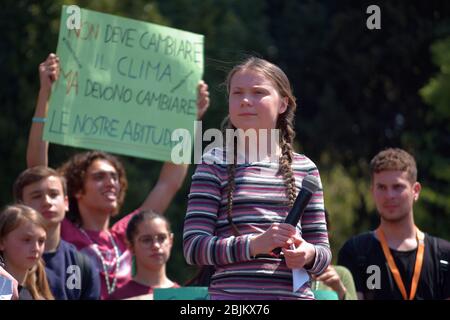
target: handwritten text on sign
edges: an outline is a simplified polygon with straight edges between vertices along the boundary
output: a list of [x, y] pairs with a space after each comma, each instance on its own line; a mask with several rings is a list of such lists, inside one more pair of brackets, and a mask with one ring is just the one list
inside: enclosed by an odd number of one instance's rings
[[61, 74], [53, 89], [44, 135], [44, 139], [52, 142], [91, 149], [98, 149], [121, 154], [165, 161], [170, 160], [171, 148], [177, 143], [171, 141], [171, 134], [175, 129], [182, 128], [189, 130], [193, 136], [194, 124], [196, 117], [196, 92], [197, 85], [203, 74], [203, 36], [180, 30], [82, 9], [80, 29], [68, 29], [65, 22], [67, 14], [63, 6], [57, 51], [61, 65]]

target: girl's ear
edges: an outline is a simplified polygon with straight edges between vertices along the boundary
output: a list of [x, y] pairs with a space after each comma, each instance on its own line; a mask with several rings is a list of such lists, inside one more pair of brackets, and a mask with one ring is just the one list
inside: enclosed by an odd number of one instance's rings
[[283, 99], [282, 97], [281, 104], [279, 110], [279, 114], [280, 114], [284, 113], [287, 109], [288, 103], [288, 97], [284, 97]]
[[65, 211], [67, 211], [65, 212], [69, 211], [69, 202], [67, 194], [66, 196], [64, 196]]
[[174, 235], [173, 233], [170, 233], [169, 236], [170, 245], [172, 246], [173, 245]]

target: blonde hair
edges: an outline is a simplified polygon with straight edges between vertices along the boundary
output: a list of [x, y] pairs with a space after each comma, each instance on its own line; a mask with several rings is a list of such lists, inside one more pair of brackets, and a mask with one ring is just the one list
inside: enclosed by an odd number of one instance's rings
[[[279, 115], [275, 127], [281, 131], [280, 138], [280, 145], [282, 153], [279, 159], [279, 169], [278, 174], [282, 174], [286, 189], [287, 203], [289, 207], [292, 207], [296, 197], [295, 177], [291, 166], [293, 159], [293, 149], [292, 145], [295, 137], [294, 124], [293, 126], [297, 104], [289, 80], [284, 72], [278, 66], [263, 59], [252, 57], [235, 66], [228, 74], [226, 80], [227, 92], [230, 93], [231, 80], [236, 73], [245, 70], [251, 70], [260, 74], [271, 81], [277, 91], [282, 98], [287, 98], [288, 102], [286, 111]], [[236, 160], [233, 163], [228, 165], [228, 200], [227, 217], [232, 227], [235, 234], [238, 235], [239, 231], [232, 221], [233, 193], [235, 189]], [[226, 127], [236, 129], [232, 124], [228, 116], [226, 120]]]
[[[27, 221], [31, 222], [47, 231], [47, 230], [44, 218], [35, 210], [27, 206], [19, 204], [8, 206], [0, 213], [0, 239], [3, 239], [11, 232]], [[40, 258], [34, 267], [28, 270], [25, 280], [25, 286], [30, 292], [34, 300], [55, 300], [50, 290], [46, 274], [43, 260]]]

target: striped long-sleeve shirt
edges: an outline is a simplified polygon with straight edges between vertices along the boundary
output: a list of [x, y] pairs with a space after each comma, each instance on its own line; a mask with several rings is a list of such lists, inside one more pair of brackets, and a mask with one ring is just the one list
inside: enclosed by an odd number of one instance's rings
[[[212, 278], [209, 290], [212, 297], [235, 299], [313, 299], [309, 281], [296, 292], [292, 292], [292, 271], [286, 265], [284, 260], [267, 256], [251, 257], [250, 252], [250, 237], [265, 232], [274, 222], [283, 223], [289, 211], [287, 204], [286, 189], [282, 176], [277, 174], [279, 167], [278, 163], [270, 162], [256, 162], [249, 164], [237, 165], [235, 176], [236, 187], [233, 196], [233, 207], [232, 218], [241, 235], [235, 237], [227, 216], [227, 166], [221, 160], [225, 158], [222, 150], [216, 148], [204, 156], [203, 163], [198, 165], [193, 176], [184, 226], [183, 244], [185, 258], [189, 264], [200, 265], [215, 265], [216, 271]], [[312, 267], [306, 271], [313, 274], [318, 274], [324, 271], [331, 261], [331, 256], [324, 212], [323, 192], [321, 187], [312, 197], [297, 228], [304, 240], [314, 245], [316, 250], [316, 256]], [[294, 153], [292, 168], [294, 173], [297, 192], [299, 191], [304, 177], [310, 174], [316, 176], [320, 180], [319, 171], [313, 162], [305, 156]]]

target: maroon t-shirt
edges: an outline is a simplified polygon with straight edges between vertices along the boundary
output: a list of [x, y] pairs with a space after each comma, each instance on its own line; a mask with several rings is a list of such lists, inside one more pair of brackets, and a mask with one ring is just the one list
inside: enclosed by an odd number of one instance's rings
[[[130, 280], [130, 281], [126, 283], [122, 286], [120, 287], [108, 297], [108, 300], [119, 300], [153, 293], [153, 287], [147, 286], [139, 283], [133, 280]], [[179, 284], [174, 282], [174, 285], [170, 288], [180, 288]]]
[[[61, 226], [61, 237], [66, 241], [75, 245], [78, 250], [90, 257], [97, 271], [100, 275], [101, 285], [101, 299], [106, 299], [109, 294], [107, 288], [107, 280], [110, 287], [118, 288], [122, 286], [131, 279], [132, 261], [132, 256], [127, 247], [125, 237], [126, 230], [129, 220], [140, 211], [136, 210], [125, 216], [113, 225], [109, 232], [101, 231], [100, 232], [80, 229], [67, 219], [64, 219]], [[117, 255], [115, 249], [115, 245], [117, 248]], [[112, 237], [114, 242], [110, 238]]]

